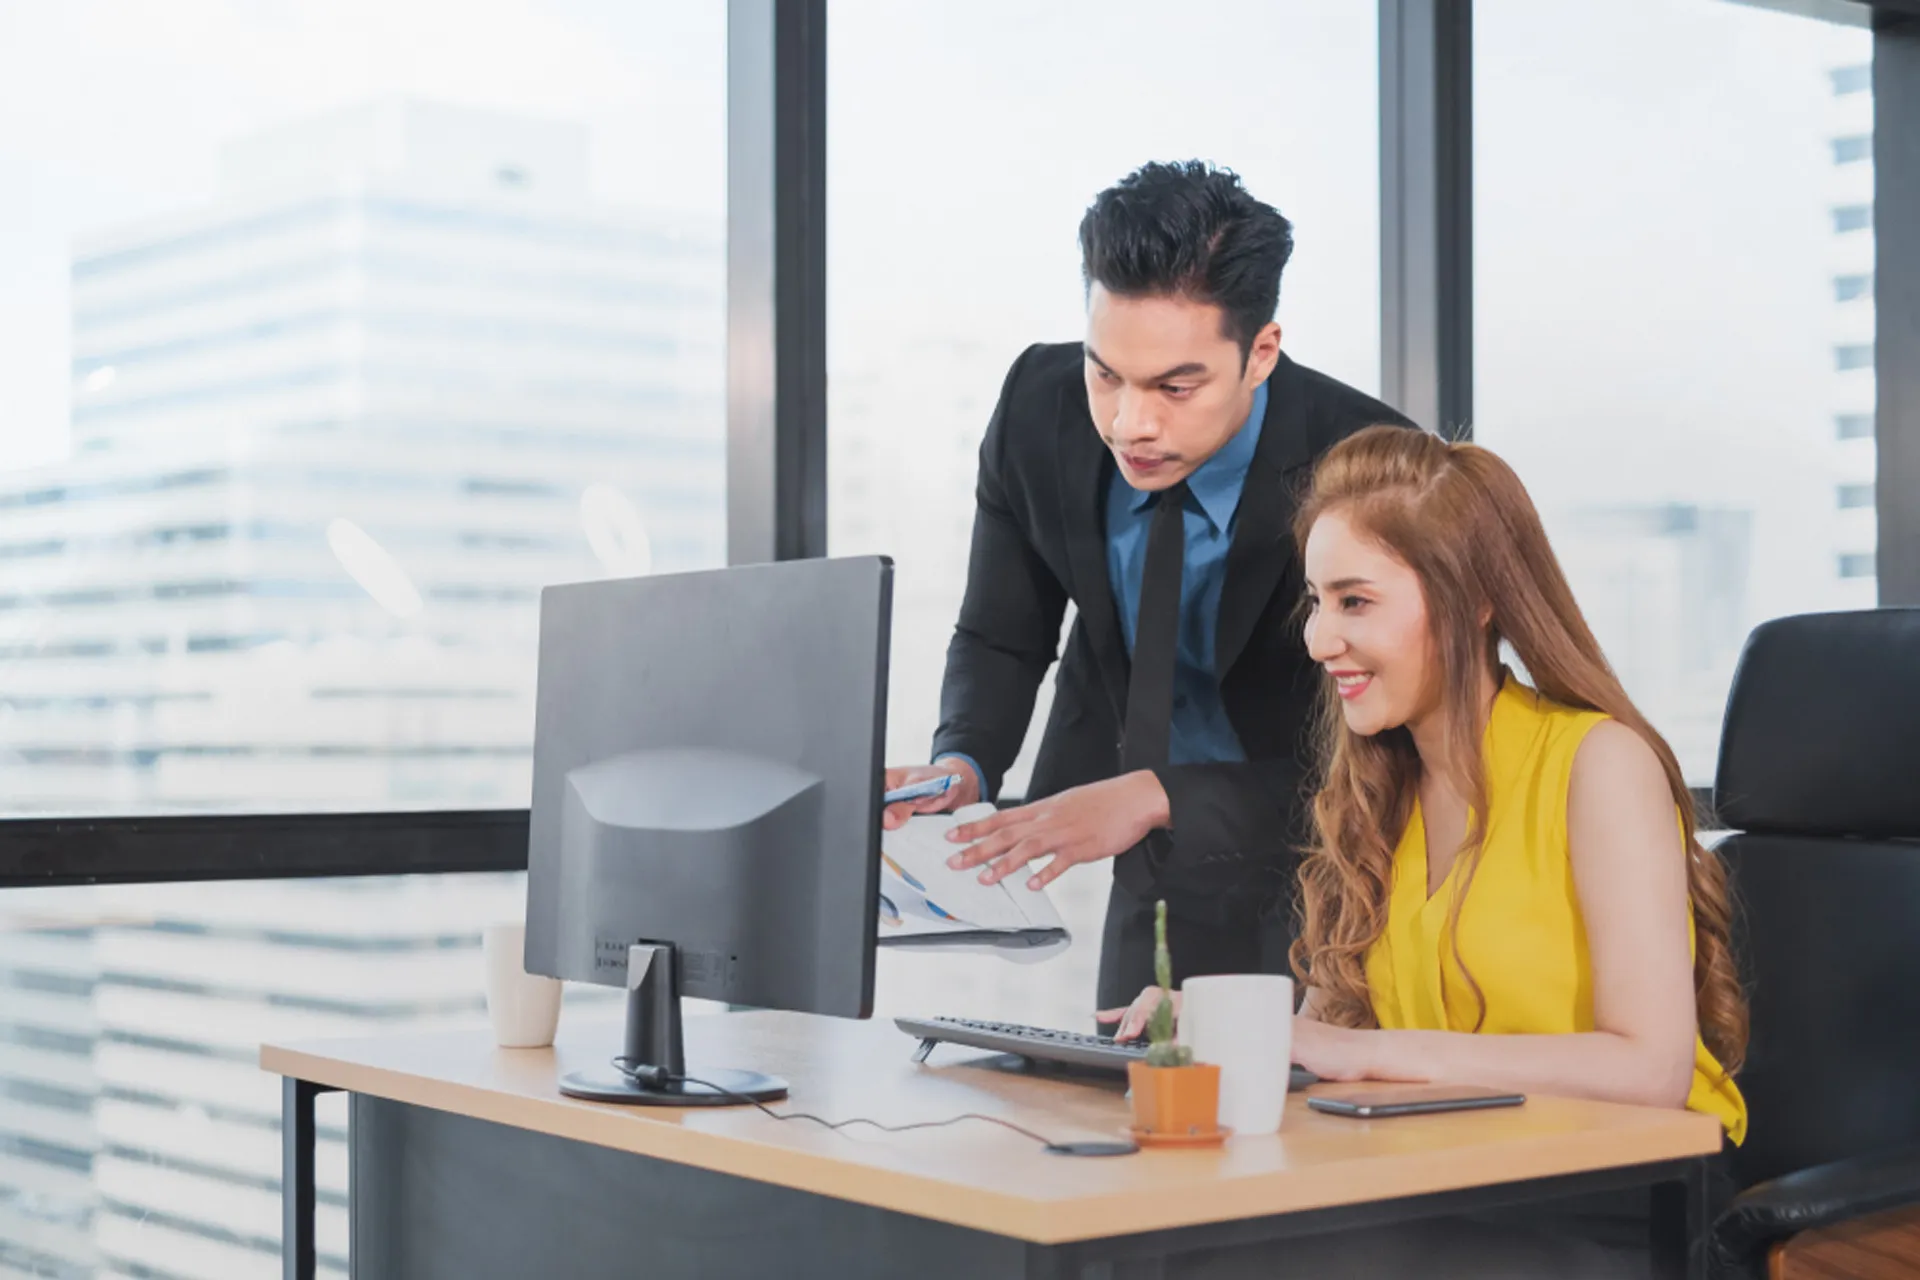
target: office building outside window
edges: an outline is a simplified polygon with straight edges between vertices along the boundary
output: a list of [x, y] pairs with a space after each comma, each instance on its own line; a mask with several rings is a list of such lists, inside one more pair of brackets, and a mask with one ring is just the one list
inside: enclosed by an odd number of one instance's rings
[[724, 560], [724, 459], [720, 386], [723, 249], [717, 222], [596, 208], [589, 191], [587, 129], [395, 98], [299, 121], [227, 144], [212, 200], [199, 208], [90, 231], [73, 259], [69, 460], [0, 479], [4, 558], [21, 589], [0, 601], [4, 651], [1, 800], [11, 812], [448, 808], [525, 804], [539, 587], [571, 578], [712, 566]]

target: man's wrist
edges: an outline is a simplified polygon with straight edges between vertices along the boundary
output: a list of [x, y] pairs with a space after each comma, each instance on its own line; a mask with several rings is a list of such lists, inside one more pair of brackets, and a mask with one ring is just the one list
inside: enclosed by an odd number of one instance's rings
[[932, 763], [937, 766], [960, 769], [966, 776], [971, 778], [974, 784], [976, 802], [987, 801], [987, 795], [983, 776], [978, 765], [971, 757], [957, 753], [948, 753], [937, 756]]
[[1141, 796], [1142, 815], [1150, 829], [1171, 829], [1170, 798], [1156, 772], [1146, 768], [1135, 773], [1135, 780]]

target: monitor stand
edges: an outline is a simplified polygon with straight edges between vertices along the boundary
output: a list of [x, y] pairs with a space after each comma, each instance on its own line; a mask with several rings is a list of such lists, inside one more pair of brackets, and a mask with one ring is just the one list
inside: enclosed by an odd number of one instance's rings
[[691, 1081], [685, 1069], [677, 955], [672, 944], [636, 944], [629, 949], [627, 1010], [622, 1058], [603, 1067], [568, 1074], [560, 1080], [560, 1090], [566, 1096], [602, 1102], [673, 1107], [746, 1105], [785, 1098], [788, 1084], [777, 1077], [744, 1070], [703, 1067]]

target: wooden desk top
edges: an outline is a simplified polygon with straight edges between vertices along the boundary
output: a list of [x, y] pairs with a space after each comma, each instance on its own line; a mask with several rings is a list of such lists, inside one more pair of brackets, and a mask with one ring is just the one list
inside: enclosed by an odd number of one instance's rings
[[[1082, 1159], [1049, 1155], [1015, 1132], [976, 1122], [894, 1135], [862, 1127], [834, 1133], [806, 1121], [778, 1122], [750, 1108], [666, 1109], [591, 1103], [560, 1096], [555, 1081], [569, 1071], [602, 1064], [619, 1049], [617, 1022], [564, 1024], [555, 1049], [499, 1050], [484, 1030], [262, 1047], [261, 1066], [277, 1074], [1041, 1243], [1065, 1242], [1704, 1155], [1721, 1148], [1718, 1121], [1696, 1113], [1542, 1097], [1516, 1109], [1359, 1121], [1314, 1113], [1294, 1094], [1278, 1135], [1230, 1140], [1220, 1149], [1146, 1151], [1124, 1158]], [[910, 1062], [916, 1041], [884, 1020], [860, 1022], [773, 1012], [688, 1017], [689, 1071], [708, 1065], [764, 1070], [786, 1077], [793, 1091], [775, 1110], [806, 1110], [836, 1120], [860, 1115], [888, 1123], [939, 1119], [972, 1110], [1000, 1116], [1057, 1140], [1118, 1136], [1130, 1119], [1123, 1083], [1029, 1076], [993, 1068], [988, 1054], [942, 1045], [925, 1066]]]

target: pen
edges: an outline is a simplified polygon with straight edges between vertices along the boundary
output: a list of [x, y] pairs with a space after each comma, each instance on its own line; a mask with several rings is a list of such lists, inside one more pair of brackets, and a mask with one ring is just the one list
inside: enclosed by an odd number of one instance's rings
[[948, 791], [959, 779], [958, 775], [951, 774], [907, 785], [885, 793], [882, 799], [884, 805], [941, 795]]

